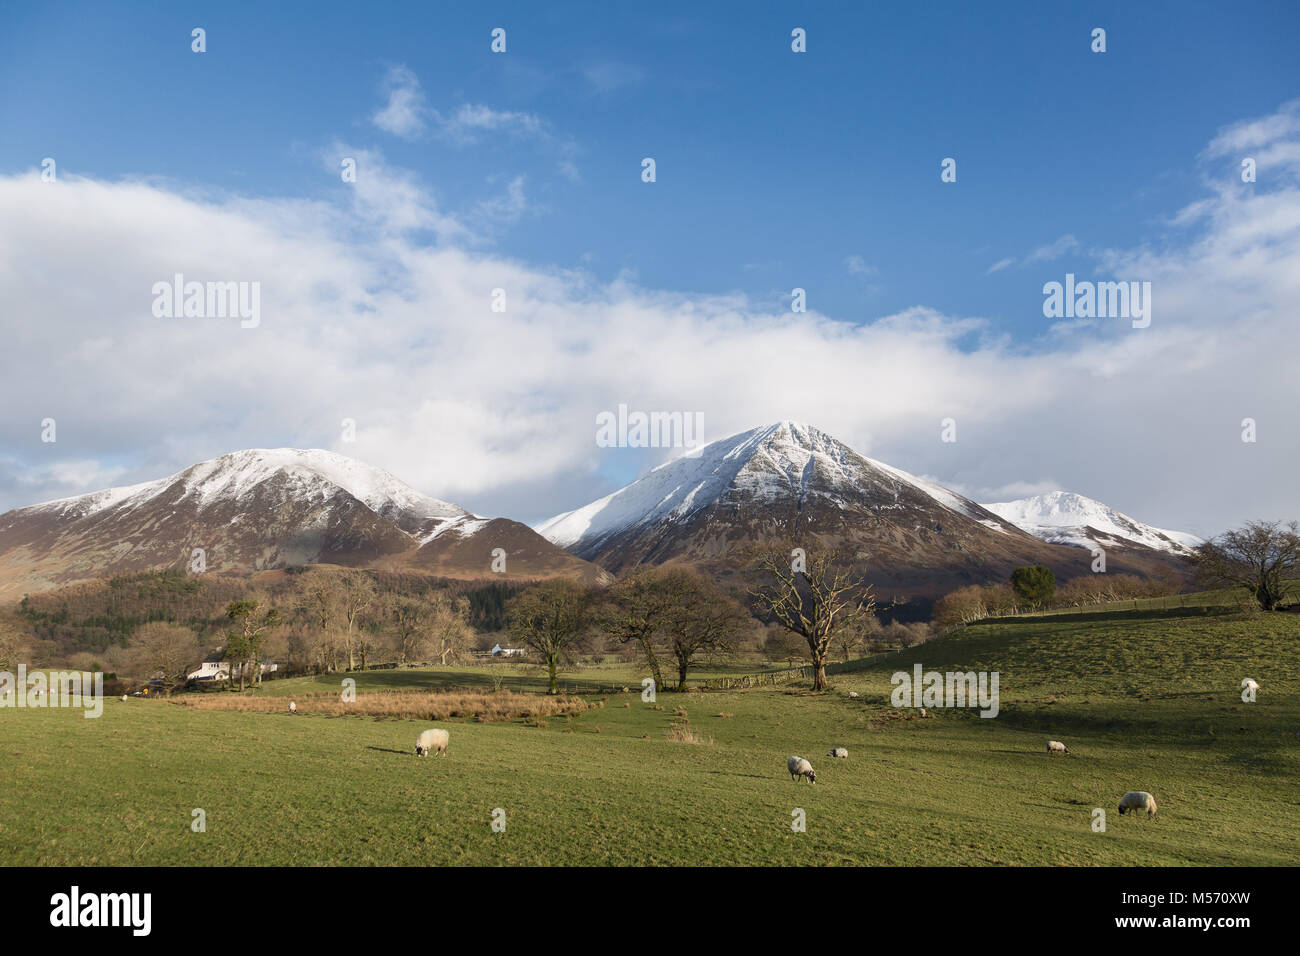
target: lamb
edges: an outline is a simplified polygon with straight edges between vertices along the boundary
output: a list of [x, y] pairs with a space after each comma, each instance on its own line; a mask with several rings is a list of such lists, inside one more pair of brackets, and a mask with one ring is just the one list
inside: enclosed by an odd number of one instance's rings
[[296, 702], [290, 700], [288, 707], [291, 714], [296, 714]]
[[1147, 791], [1136, 791], [1124, 794], [1119, 803], [1119, 814], [1123, 815], [1126, 811], [1136, 812], [1145, 809], [1149, 818], [1157, 818], [1157, 806], [1153, 796]]
[[436, 750], [440, 756], [445, 756], [449, 741], [448, 731], [441, 729], [430, 729], [422, 732], [418, 735], [415, 752], [417, 756], [428, 755], [430, 751]]
[[1047, 740], [1047, 750], [1049, 754], [1054, 753], [1070, 753], [1067, 747], [1062, 742], [1053, 740]]
[[800, 777], [806, 777], [810, 782], [815, 784], [815, 772], [809, 762], [804, 758], [797, 756], [792, 756], [788, 758], [787, 767], [792, 777], [792, 781], [798, 782]]
[[841, 747], [837, 747], [832, 749], [828, 752], [827, 756], [834, 758], [848, 758], [848, 752], [846, 748]]

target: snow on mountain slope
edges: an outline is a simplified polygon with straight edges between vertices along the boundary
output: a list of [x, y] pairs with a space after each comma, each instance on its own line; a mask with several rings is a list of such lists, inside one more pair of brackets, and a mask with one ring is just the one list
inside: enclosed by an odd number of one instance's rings
[[1088, 547], [1095, 543], [1107, 544], [1098, 536], [1108, 536], [1146, 547], [1175, 554], [1185, 554], [1203, 540], [1188, 533], [1159, 529], [1136, 520], [1097, 501], [1074, 493], [1058, 491], [1014, 501], [984, 504], [983, 508], [996, 514], [1025, 531], [1048, 542]]
[[667, 522], [678, 522], [726, 498], [757, 505], [793, 498], [801, 508], [811, 497], [840, 508], [861, 504], [861, 494], [869, 490], [887, 501], [870, 506], [878, 511], [898, 507], [900, 491], [905, 487], [924, 496], [946, 509], [1006, 535], [1014, 532], [977, 504], [936, 484], [862, 456], [821, 430], [802, 423], [783, 421], [717, 440], [653, 469], [643, 477], [608, 496], [538, 524], [536, 530], [561, 547], [584, 552], [599, 547], [604, 540], [636, 528], [648, 528]]
[[510, 575], [537, 578], [560, 575], [602, 582], [608, 575], [552, 544], [526, 526], [503, 518], [484, 519], [454, 504], [419, 493], [389, 473], [332, 452], [281, 448], [238, 451], [189, 467], [167, 478], [16, 509], [0, 516], [0, 598], [115, 574], [188, 567], [195, 548], [203, 552], [207, 571], [238, 574], [309, 564], [427, 571], [447, 577], [474, 579], [497, 575], [493, 551], [505, 551]]
[[387, 472], [323, 449], [246, 449], [193, 465], [167, 478], [39, 504], [18, 511], [25, 512], [45, 511], [68, 517], [85, 518], [110, 509], [121, 511], [145, 505], [172, 488], [168, 503], [190, 502], [199, 508], [238, 503], [274, 477], [285, 482], [285, 492], [299, 499], [328, 498], [341, 489], [412, 534], [420, 526], [475, 517], [459, 506], [421, 494]]

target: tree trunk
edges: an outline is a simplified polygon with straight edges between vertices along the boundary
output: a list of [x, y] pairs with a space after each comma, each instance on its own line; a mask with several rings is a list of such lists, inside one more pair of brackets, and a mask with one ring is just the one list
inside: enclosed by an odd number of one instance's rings
[[558, 692], [556, 659], [554, 655], [550, 655], [547, 659], [549, 671], [549, 693], [555, 696]]
[[649, 640], [643, 640], [641, 641], [648, 665], [651, 671], [656, 690], [663, 689], [664, 685], [660, 666], [652, 644]]
[[677, 689], [680, 693], [686, 690], [687, 675], [689, 666], [688, 662], [679, 661], [678, 665], [679, 683]]
[[818, 656], [814, 661], [814, 666], [815, 670], [812, 690], [816, 691], [820, 691], [824, 690], [826, 686], [825, 665], [825, 660], [824, 656]]

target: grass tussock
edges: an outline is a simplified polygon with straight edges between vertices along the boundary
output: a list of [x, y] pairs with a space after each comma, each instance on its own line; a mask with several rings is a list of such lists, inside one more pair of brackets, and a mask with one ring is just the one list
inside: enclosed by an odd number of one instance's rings
[[666, 733], [666, 739], [670, 742], [705, 745], [713, 745], [713, 738], [693, 731], [690, 725], [689, 716], [685, 708], [679, 707], [675, 710]]
[[[336, 694], [314, 694], [295, 697], [297, 715], [364, 716], [419, 720], [443, 720], [453, 718], [475, 718], [484, 722], [523, 719], [537, 726], [545, 726], [544, 718], [581, 713], [593, 705], [577, 697], [557, 697], [513, 693], [507, 689], [494, 692], [460, 691], [436, 692], [383, 692], [358, 695], [354, 701], [345, 702]], [[281, 698], [261, 696], [203, 695], [180, 701], [180, 705], [194, 709], [276, 713], [289, 714], [287, 703]]]

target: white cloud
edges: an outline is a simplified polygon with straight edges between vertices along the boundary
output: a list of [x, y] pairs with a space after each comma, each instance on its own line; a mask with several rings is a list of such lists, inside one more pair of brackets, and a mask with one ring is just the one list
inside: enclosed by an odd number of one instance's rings
[[[533, 520], [578, 505], [602, 491], [594, 415], [625, 401], [633, 408], [702, 411], [710, 438], [785, 417], [813, 422], [871, 456], [966, 489], [1037, 487], [1046, 475], [1154, 524], [1205, 534], [1249, 517], [1297, 517], [1293, 475], [1300, 471], [1300, 429], [1291, 341], [1300, 300], [1300, 190], [1225, 184], [1206, 202], [1177, 247], [1106, 250], [1107, 268], [1153, 281], [1152, 327], [1137, 331], [1121, 320], [1062, 330], [1029, 348], [992, 336], [986, 322], [918, 307], [858, 325], [754, 302], [740, 295], [710, 296], [646, 289], [627, 276], [601, 283], [586, 272], [537, 267], [464, 248], [468, 233], [413, 176], [388, 167], [378, 154], [355, 151], [359, 187], [340, 202], [195, 196], [157, 185], [67, 178], [43, 184], [36, 173], [0, 178], [0, 258], [6, 373], [0, 385], [0, 457], [13, 463], [0, 487], [0, 508], [152, 477], [234, 449], [284, 445], [329, 447], [390, 470], [424, 491], [480, 511]], [[263, 322], [255, 330], [221, 319], [154, 319], [151, 285], [180, 271], [189, 279], [261, 281]], [[1259, 422], [1258, 444], [1239, 442], [1239, 422], [1248, 416]], [[57, 418], [59, 443], [41, 444], [39, 422]], [[956, 418], [959, 441], [940, 442], [940, 421]], [[341, 419], [357, 420], [357, 442], [339, 441]], [[491, 311], [492, 289], [506, 289], [507, 312]], [[501, 211], [517, 210], [510, 184]]]
[[858, 255], [851, 255], [845, 259], [845, 266], [850, 275], [859, 275], [868, 276], [877, 274], [878, 270], [873, 266], [868, 265], [862, 257]]
[[1025, 262], [1053, 261], [1070, 252], [1076, 251], [1079, 247], [1079, 243], [1073, 235], [1066, 234], [1062, 236], [1053, 242], [1035, 249], [1025, 257]]
[[488, 133], [502, 133], [519, 136], [539, 136], [545, 134], [545, 125], [539, 117], [531, 113], [497, 110], [482, 104], [464, 104], [456, 111], [445, 116], [439, 115], [439, 124], [442, 131], [455, 140], [466, 143], [475, 142], [482, 135]]
[[[1053, 261], [1068, 253], [1076, 251], [1081, 247], [1074, 235], [1066, 234], [1051, 243], [1039, 247], [1026, 254], [1020, 262], [1023, 265], [1038, 262]], [[1014, 257], [1007, 257], [996, 262], [986, 270], [986, 275], [990, 275], [1015, 265], [1018, 260]]]
[[603, 96], [610, 96], [624, 89], [640, 86], [646, 79], [646, 73], [640, 67], [618, 62], [606, 61], [588, 65], [582, 69], [582, 76], [595, 92]]
[[475, 208], [475, 215], [479, 219], [495, 226], [512, 224], [518, 221], [527, 210], [528, 206], [524, 188], [525, 180], [524, 176], [516, 176], [508, 183], [504, 194], [493, 198], [480, 201]]
[[399, 65], [389, 69], [383, 81], [382, 88], [387, 98], [386, 104], [372, 116], [372, 123], [381, 130], [406, 139], [415, 139], [425, 131], [430, 112], [418, 78], [409, 68]]

